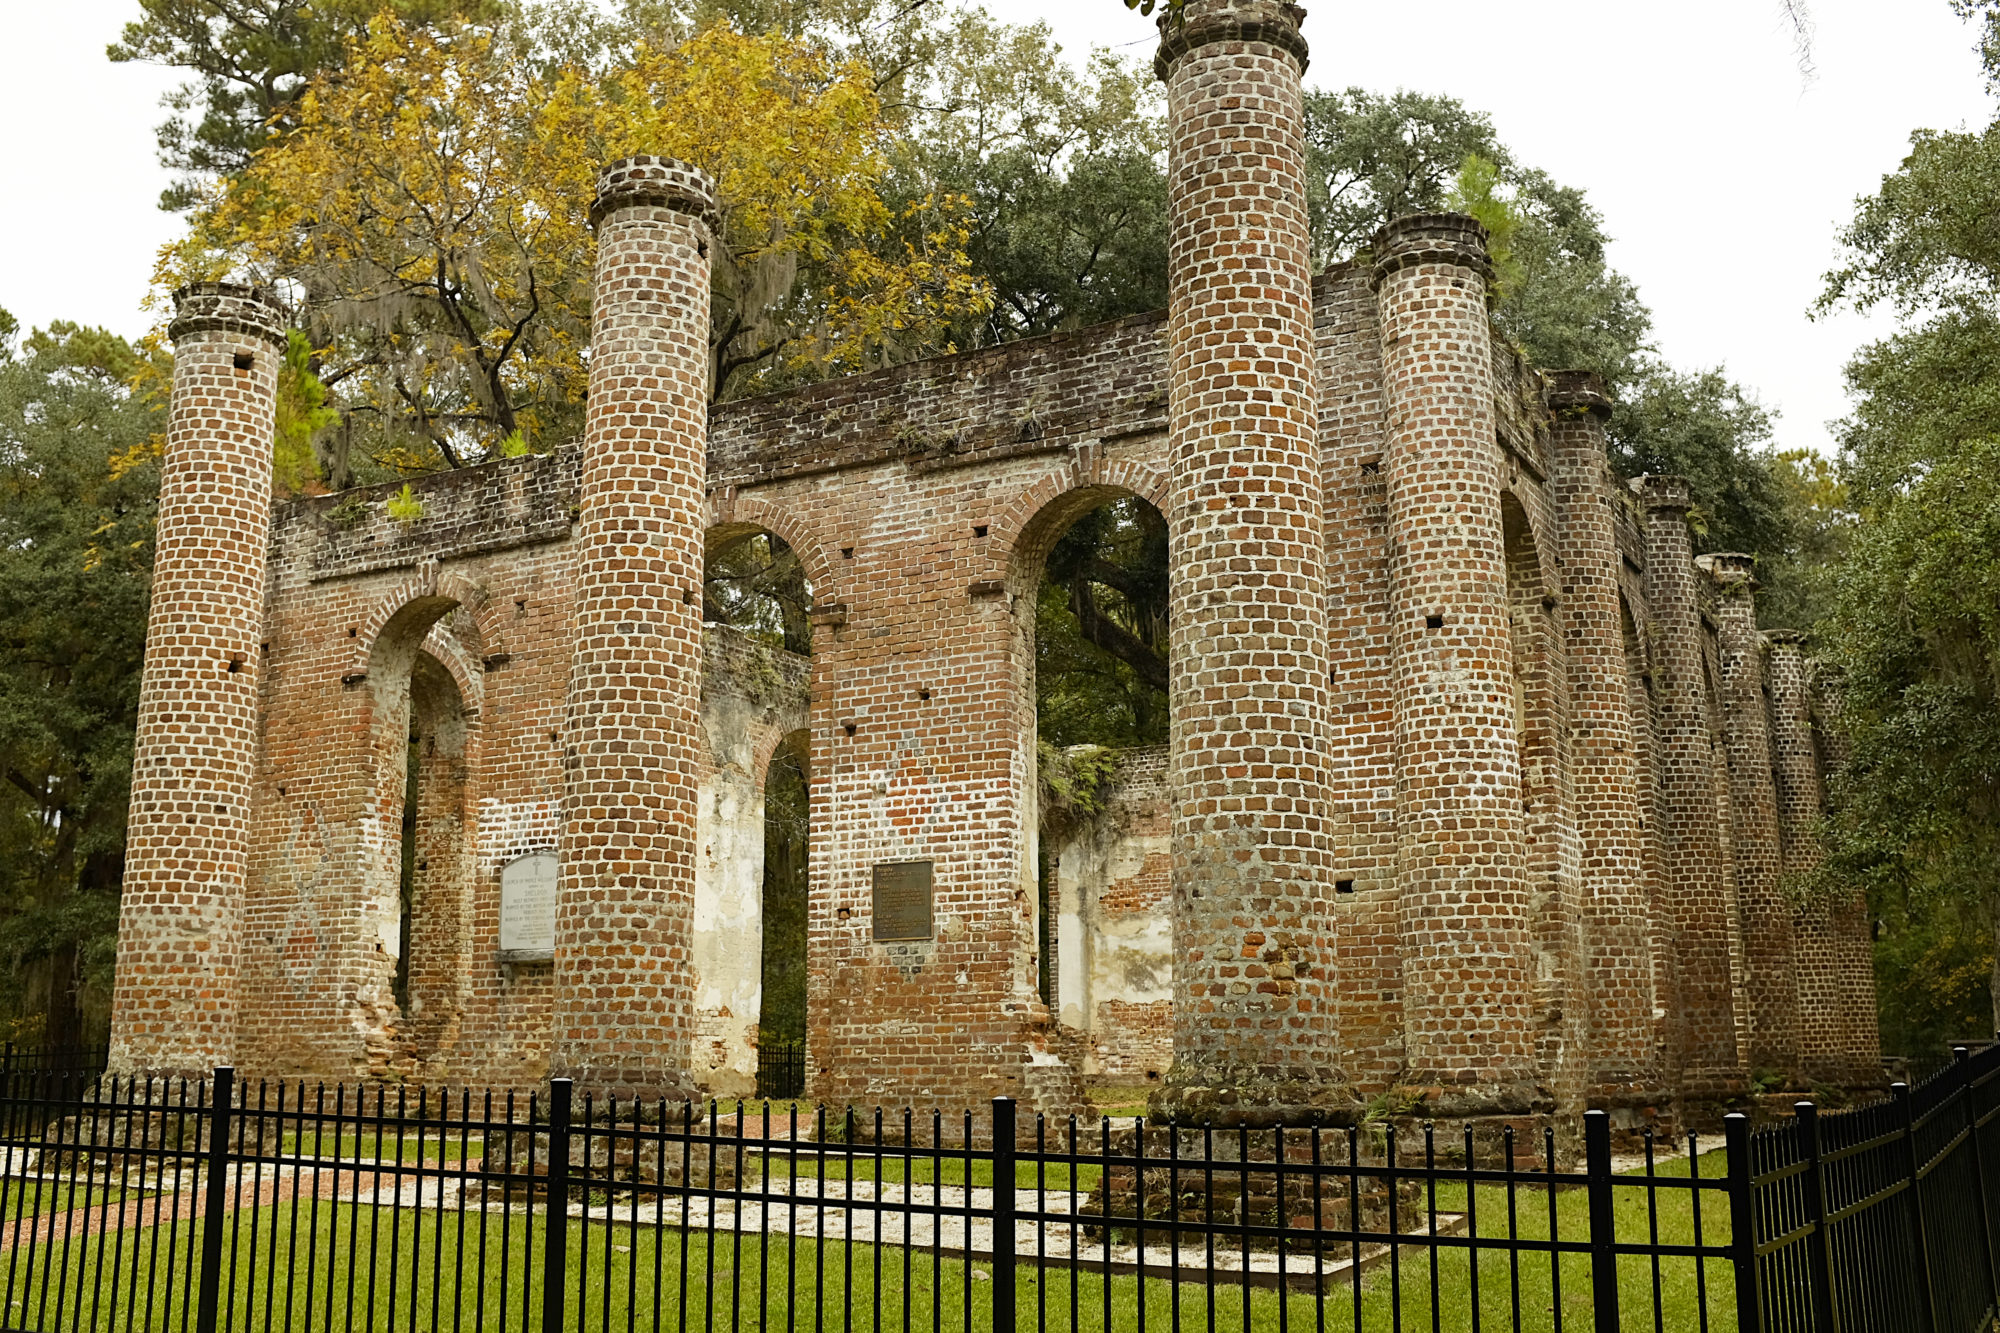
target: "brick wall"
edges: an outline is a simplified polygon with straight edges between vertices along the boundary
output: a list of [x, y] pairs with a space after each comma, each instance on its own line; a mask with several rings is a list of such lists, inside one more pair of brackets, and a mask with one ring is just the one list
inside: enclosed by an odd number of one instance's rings
[[1057, 1018], [1086, 1035], [1084, 1073], [1095, 1080], [1151, 1086], [1163, 1077], [1172, 1063], [1173, 943], [1170, 889], [1172, 810], [1167, 778], [1168, 756], [1165, 747], [1122, 752], [1114, 778], [1104, 788], [1102, 813], [1069, 830], [1051, 850], [1057, 899], [1056, 940], [1061, 945]]

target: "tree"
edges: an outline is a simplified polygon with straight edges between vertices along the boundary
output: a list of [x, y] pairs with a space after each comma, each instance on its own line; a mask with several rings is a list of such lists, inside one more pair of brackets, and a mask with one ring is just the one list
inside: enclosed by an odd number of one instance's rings
[[19, 348], [0, 338], [0, 955], [9, 963], [0, 979], [0, 1012], [8, 1016], [8, 1039], [73, 1046], [102, 1041], [106, 1028], [157, 489], [149, 439], [164, 428], [164, 401], [132, 387], [142, 354], [107, 332], [58, 323], [32, 333]]
[[1084, 515], [1059, 538], [1047, 560], [1036, 606], [1038, 715], [1041, 740], [1058, 748], [1087, 744], [1120, 747], [1166, 744], [1168, 738], [1167, 691], [1168, 569], [1166, 523], [1157, 510], [1142, 500], [1127, 497]]
[[416, 30], [385, 14], [349, 42], [339, 76], [321, 76], [297, 99], [296, 126], [225, 185], [163, 265], [161, 285], [242, 272], [293, 291], [318, 352], [317, 374], [349, 419], [366, 418], [377, 476], [481, 462], [520, 441], [546, 448], [580, 424], [592, 241], [585, 216], [599, 162], [643, 150], [702, 165], [717, 181], [723, 229], [714, 262], [716, 294], [712, 339], [717, 394], [749, 391], [789, 376], [863, 369], [940, 346], [952, 321], [984, 305], [984, 289], [967, 271], [956, 202], [931, 196], [896, 207], [882, 196], [889, 164], [879, 106], [865, 71], [780, 37], [751, 38], [717, 26], [668, 51], [638, 45], [606, 73], [566, 65], [545, 76], [507, 33], [470, 24]]
[[141, 61], [190, 70], [196, 77], [167, 98], [171, 115], [156, 131], [160, 162], [181, 177], [162, 194], [162, 208], [184, 210], [200, 203], [211, 180], [241, 173], [259, 150], [279, 140], [294, 126], [297, 99], [314, 79], [338, 67], [348, 40], [385, 6], [407, 24], [422, 26], [450, 17], [475, 18], [494, 8], [487, 0], [139, 0], [143, 18], [126, 24], [120, 40], [106, 50], [113, 62]]
[[[1885, 1006], [1912, 1040], [1943, 1038], [1964, 1019], [1965, 987], [1955, 1006], [1936, 1003], [1942, 976], [1959, 976], [1974, 956], [1989, 975], [1980, 998], [2000, 1021], [2000, 807], [2000, 370], [2000, 253], [1989, 228], [2000, 199], [2000, 120], [1978, 132], [1913, 134], [1910, 154], [1874, 195], [1861, 201], [1843, 237], [1847, 261], [1828, 275], [1821, 307], [1890, 305], [1901, 318], [1897, 334], [1860, 352], [1847, 371], [1858, 404], [1842, 435], [1842, 478], [1859, 521], [1836, 571], [1833, 613], [1825, 623], [1825, 653], [1839, 677], [1853, 758], [1833, 789], [1828, 825], [1828, 882], [1863, 885], [1887, 933], [1877, 950]], [[1995, 7], [1960, 3], [1960, 13], [1984, 19], [1989, 84], [2000, 84]], [[1981, 936], [1974, 945], [1963, 936], [1974, 921]]]

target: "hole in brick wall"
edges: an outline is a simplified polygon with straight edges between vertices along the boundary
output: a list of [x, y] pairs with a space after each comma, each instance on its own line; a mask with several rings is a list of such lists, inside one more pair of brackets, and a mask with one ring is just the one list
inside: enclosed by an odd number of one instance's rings
[[348, 636], [350, 639], [358, 637], [358, 629], [351, 627], [348, 631]]
[[517, 599], [514, 603], [517, 613], [525, 610], [526, 603], [525, 599]]
[[239, 371], [247, 371], [253, 368], [254, 362], [254, 354], [244, 351], [239, 351], [233, 355], [233, 368]]
[[1150, 1069], [1145, 1072], [1145, 1076], [1148, 1081], [1158, 1081], [1160, 1077], [1160, 1071]]
[[269, 642], [264, 642], [260, 644], [260, 654], [268, 656], [270, 652], [271, 646]]
[[233, 674], [240, 672], [245, 662], [244, 654], [232, 654], [228, 661], [227, 669], [228, 673]]
[[1361, 473], [1368, 476], [1379, 475], [1381, 468], [1380, 458], [1372, 458], [1364, 461], [1359, 465]]
[[856, 734], [856, 724], [852, 723], [848, 723], [844, 725], [844, 731], [847, 736], [851, 737]]
[[708, 247], [705, 240], [697, 240], [697, 253], [700, 258], [708, 258]]
[[1442, 615], [1431, 615], [1426, 617], [1426, 626], [1430, 629], [1439, 629], [1443, 627], [1444, 619]]
[[973, 530], [975, 538], [983, 538], [987, 537], [989, 530], [988, 525], [975, 525]]
[[923, 688], [918, 691], [918, 696], [921, 701], [928, 701], [931, 697], [931, 691], [927, 688]]
[[1351, 879], [1341, 879], [1336, 882], [1336, 892], [1343, 894], [1352, 894], [1355, 890], [1355, 880]]
[[560, 738], [559, 733], [555, 731], [551, 731], [549, 734], [549, 738], [551, 742], [559, 742]]
[[854, 555], [854, 547], [844, 547], [840, 549], [842, 557], [848, 559], [852, 559]]
[[278, 788], [278, 792], [281, 797], [287, 795], [287, 787], [281, 784]]

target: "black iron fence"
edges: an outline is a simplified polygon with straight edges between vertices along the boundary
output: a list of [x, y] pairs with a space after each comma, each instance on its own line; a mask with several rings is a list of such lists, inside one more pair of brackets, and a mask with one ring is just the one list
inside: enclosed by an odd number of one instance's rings
[[803, 1042], [766, 1042], [759, 1045], [755, 1095], [760, 1099], [787, 1101], [803, 1097], [806, 1084], [806, 1048]]
[[1731, 1116], [1722, 1145], [1695, 1137], [1619, 1159], [1604, 1115], [1587, 1116], [1581, 1142], [1376, 1126], [1251, 1130], [1025, 1118], [1004, 1100], [977, 1114], [729, 1110], [573, 1099], [568, 1083], [516, 1094], [238, 1082], [228, 1069], [205, 1081], [163, 1083], [20, 1071], [0, 1093], [0, 1327], [39, 1330], [651, 1330], [1123, 1330], [1914, 1329], [1967, 1333], [1989, 1326], [1995, 1306], [1993, 1143], [2000, 1055], [1982, 1052], [1888, 1103], [1757, 1130]]

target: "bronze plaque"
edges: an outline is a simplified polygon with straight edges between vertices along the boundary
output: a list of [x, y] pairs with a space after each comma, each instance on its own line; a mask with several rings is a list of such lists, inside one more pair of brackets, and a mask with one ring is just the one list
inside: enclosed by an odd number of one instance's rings
[[873, 871], [873, 938], [878, 941], [928, 940], [932, 935], [932, 862], [876, 864]]

